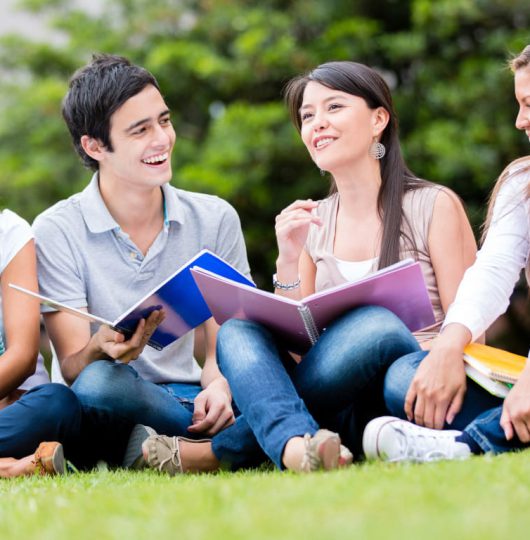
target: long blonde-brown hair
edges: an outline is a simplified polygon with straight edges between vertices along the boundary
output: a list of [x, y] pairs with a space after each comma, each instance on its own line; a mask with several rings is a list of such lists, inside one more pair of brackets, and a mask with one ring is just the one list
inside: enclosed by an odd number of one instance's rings
[[[489, 201], [487, 215], [483, 228], [482, 235], [482, 243], [484, 240], [492, 220], [493, 209], [499, 190], [506, 181], [513, 176], [530, 170], [530, 156], [525, 156], [514, 161], [507, 166], [500, 175], [491, 194]], [[513, 73], [520, 69], [530, 68], [530, 45], [527, 45], [520, 53], [509, 60], [509, 66]], [[526, 197], [530, 199], [530, 181], [526, 191]]]

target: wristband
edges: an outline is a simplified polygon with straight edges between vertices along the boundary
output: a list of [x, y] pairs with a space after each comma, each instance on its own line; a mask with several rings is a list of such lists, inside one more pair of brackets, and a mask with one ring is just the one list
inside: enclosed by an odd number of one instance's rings
[[277, 280], [277, 274], [274, 274], [272, 278], [273, 287], [276, 289], [287, 291], [296, 289], [300, 287], [301, 281], [300, 277], [298, 277], [296, 281], [292, 283], [283, 283]]

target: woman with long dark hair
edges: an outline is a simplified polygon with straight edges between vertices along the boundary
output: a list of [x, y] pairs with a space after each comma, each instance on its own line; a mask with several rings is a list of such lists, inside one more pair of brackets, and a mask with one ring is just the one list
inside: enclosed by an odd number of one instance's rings
[[[424, 274], [437, 321], [441, 322], [465, 270], [473, 261], [476, 249], [472, 232], [459, 199], [449, 190], [418, 178], [407, 167], [401, 154], [396, 118], [388, 85], [375, 70], [355, 62], [329, 62], [289, 82], [284, 95], [294, 123], [316, 166], [332, 176], [331, 195], [321, 201], [299, 200], [290, 205], [277, 216], [276, 231], [279, 253], [273, 282], [277, 294], [295, 299], [358, 278], [410, 256], [419, 261]], [[382, 383], [387, 368], [398, 357], [421, 348], [402, 322], [391, 312], [375, 305], [353, 309], [333, 322], [298, 364], [266, 328], [256, 323], [234, 319], [223, 325], [218, 336], [217, 357], [222, 371], [229, 381], [235, 402], [265, 452], [279, 468], [298, 470], [331, 469], [352, 462], [351, 452], [360, 452], [360, 435], [366, 422], [384, 412]], [[179, 441], [154, 435], [143, 447], [148, 463], [168, 471], [185, 469], [186, 455], [179, 451]]]

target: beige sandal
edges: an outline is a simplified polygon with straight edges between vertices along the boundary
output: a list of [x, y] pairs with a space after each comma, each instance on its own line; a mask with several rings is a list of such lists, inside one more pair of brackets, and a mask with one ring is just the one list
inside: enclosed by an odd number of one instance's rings
[[340, 447], [339, 460], [338, 464], [339, 468], [348, 466], [352, 464], [353, 460], [353, 455], [351, 451], [345, 446], [341, 444]]
[[184, 437], [171, 437], [163, 435], [152, 435], [145, 440], [142, 446], [145, 452], [145, 461], [149, 467], [168, 474], [171, 476], [184, 473], [181, 460], [179, 442], [184, 441], [194, 443], [210, 442], [210, 439], [192, 439]]
[[304, 437], [305, 452], [302, 459], [300, 471], [305, 472], [310, 472], [322, 469], [327, 470], [335, 469], [339, 467], [341, 448], [341, 443], [339, 435], [326, 429], [320, 429], [312, 436], [307, 433]]

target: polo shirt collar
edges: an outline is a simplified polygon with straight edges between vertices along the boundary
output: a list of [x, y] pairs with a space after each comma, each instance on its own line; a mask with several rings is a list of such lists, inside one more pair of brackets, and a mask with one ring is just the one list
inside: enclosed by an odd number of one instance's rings
[[88, 185], [80, 194], [80, 206], [83, 217], [88, 228], [93, 233], [102, 233], [111, 230], [115, 230], [120, 228], [118, 224], [114, 219], [108, 210], [102, 198], [99, 188], [98, 174], [96, 171]]
[[[114, 219], [108, 210], [102, 198], [99, 188], [98, 173], [95, 172], [88, 186], [80, 193], [80, 206], [83, 217], [89, 229], [92, 233], [102, 233], [111, 230], [119, 230], [120, 226]], [[180, 223], [184, 223], [184, 209], [176, 190], [167, 183], [162, 186], [165, 205], [165, 221], [169, 222], [174, 221]]]
[[164, 197], [166, 214], [164, 219], [168, 222], [174, 221], [181, 224], [185, 223], [184, 214], [185, 216], [184, 208], [177, 191], [175, 188], [171, 187], [169, 183], [165, 183], [162, 187]]

